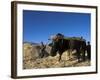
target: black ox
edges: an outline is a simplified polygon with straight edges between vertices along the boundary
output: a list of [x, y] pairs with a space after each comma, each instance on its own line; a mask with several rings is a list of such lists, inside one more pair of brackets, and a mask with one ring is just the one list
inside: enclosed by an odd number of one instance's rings
[[[81, 60], [79, 59], [84, 60], [85, 60], [85, 53], [86, 45], [86, 41], [84, 40], [78, 40], [70, 39], [72, 40], [61, 38], [63, 37], [60, 38], [58, 37], [53, 40], [52, 41], [52, 46], [50, 54], [52, 56], [56, 56], [56, 55], [58, 52], [60, 56], [59, 57], [59, 62], [61, 59], [61, 57], [64, 51], [72, 49], [70, 50], [76, 50], [76, 55], [79, 62]], [[82, 52], [82, 56], [81, 54]]]

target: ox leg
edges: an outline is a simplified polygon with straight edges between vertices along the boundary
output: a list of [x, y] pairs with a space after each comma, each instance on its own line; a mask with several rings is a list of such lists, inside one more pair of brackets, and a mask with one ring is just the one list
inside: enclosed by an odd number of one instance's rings
[[79, 63], [80, 61], [80, 52], [77, 48], [77, 57]]
[[74, 50], [70, 49], [68, 51], [68, 58], [69, 56], [68, 60], [72, 60], [72, 56], [71, 58], [72, 52]]
[[85, 60], [85, 51], [84, 49], [82, 54], [83, 54], [82, 58], [84, 62]]
[[70, 60], [70, 58], [71, 50], [68, 50], [68, 60]]
[[59, 53], [60, 57], [59, 55], [59, 62], [61, 60], [62, 54], [63, 53]]
[[68, 50], [68, 61], [70, 58], [70, 50]]

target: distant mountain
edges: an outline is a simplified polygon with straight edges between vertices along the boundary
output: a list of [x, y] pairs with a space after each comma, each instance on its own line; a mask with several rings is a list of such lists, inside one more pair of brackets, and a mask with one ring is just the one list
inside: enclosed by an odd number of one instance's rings
[[31, 42], [23, 42], [23, 44], [29, 44], [34, 45], [38, 45], [38, 46], [42, 44], [39, 43]]

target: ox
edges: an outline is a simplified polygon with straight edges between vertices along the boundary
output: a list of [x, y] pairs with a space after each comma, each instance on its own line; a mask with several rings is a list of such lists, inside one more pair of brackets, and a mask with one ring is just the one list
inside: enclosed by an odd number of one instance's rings
[[80, 62], [81, 56], [81, 51], [82, 53], [82, 60], [85, 60], [85, 54], [86, 44], [85, 40], [78, 40], [70, 39], [72, 40], [68, 39], [65, 39], [63, 38], [64, 36], [60, 34], [59, 33], [58, 36], [55, 36], [57, 37], [52, 40], [52, 46], [50, 54], [52, 56], [56, 56], [57, 52], [58, 52], [60, 56], [59, 57], [59, 62], [61, 59], [61, 57], [64, 51], [69, 50], [69, 49], [76, 50], [76, 51], [78, 62]]

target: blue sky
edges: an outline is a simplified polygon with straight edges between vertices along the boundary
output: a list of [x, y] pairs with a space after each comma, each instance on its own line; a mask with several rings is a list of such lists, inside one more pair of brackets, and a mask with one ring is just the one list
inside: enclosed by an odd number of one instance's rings
[[40, 43], [42, 41], [46, 43], [48, 40], [48, 38], [52, 35], [59, 33], [61, 33], [65, 35], [65, 36], [72, 37], [74, 36], [79, 37], [83, 36], [84, 39], [86, 39], [86, 41], [90, 41], [90, 34], [91, 36], [90, 32], [91, 24], [90, 26], [91, 15], [88, 13], [78, 13], [62, 12], [58, 12], [42, 11], [35, 11], [27, 10], [23, 10], [23, 41], [26, 42], [26, 41], [29, 42], [33, 42]]

